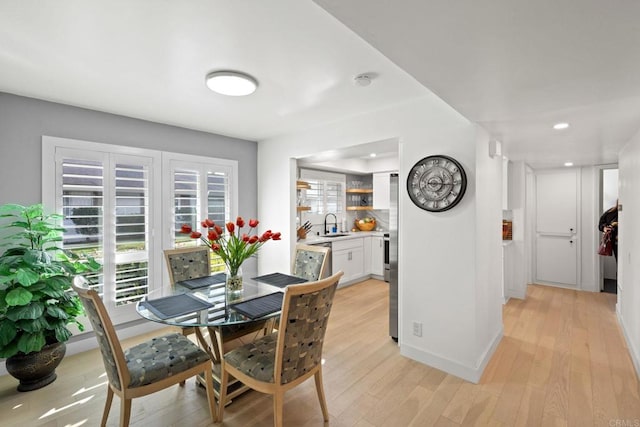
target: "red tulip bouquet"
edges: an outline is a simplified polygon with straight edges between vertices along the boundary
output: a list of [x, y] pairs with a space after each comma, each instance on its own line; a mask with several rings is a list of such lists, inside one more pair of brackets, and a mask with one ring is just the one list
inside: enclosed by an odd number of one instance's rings
[[[211, 219], [206, 219], [201, 222], [201, 226], [207, 230], [206, 235], [200, 232], [192, 230], [191, 226], [186, 224], [181, 227], [181, 232], [185, 234], [189, 234], [192, 239], [199, 239], [224, 261], [229, 274], [232, 278], [238, 276], [239, 269], [244, 261], [258, 252], [262, 245], [269, 240], [281, 240], [281, 232], [272, 233], [269, 229], [259, 236], [257, 232], [257, 227], [260, 222], [256, 219], [249, 219], [249, 229], [247, 233], [243, 233], [241, 229], [245, 226], [245, 222], [243, 218], [238, 216], [235, 223], [229, 222], [225, 224], [226, 231], [220, 226], [216, 224]], [[238, 289], [242, 287], [240, 279]]]

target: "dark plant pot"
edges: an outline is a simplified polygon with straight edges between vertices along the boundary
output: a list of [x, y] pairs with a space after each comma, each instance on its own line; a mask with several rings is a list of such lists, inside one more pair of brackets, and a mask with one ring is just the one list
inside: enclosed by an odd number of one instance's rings
[[6, 361], [6, 368], [9, 374], [20, 381], [17, 390], [23, 392], [35, 390], [43, 387], [53, 382], [57, 377], [55, 370], [62, 360], [66, 351], [66, 345], [62, 342], [47, 345], [40, 351], [27, 354], [20, 353], [10, 357]]

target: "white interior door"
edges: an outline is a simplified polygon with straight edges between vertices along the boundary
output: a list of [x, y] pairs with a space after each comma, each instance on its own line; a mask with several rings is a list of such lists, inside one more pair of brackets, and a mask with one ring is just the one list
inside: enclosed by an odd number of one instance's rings
[[574, 239], [563, 236], [539, 235], [537, 241], [536, 253], [537, 261], [536, 278], [538, 282], [549, 283], [555, 283], [573, 286], [577, 285], [577, 245]]
[[577, 169], [556, 171], [547, 171], [536, 174], [536, 282], [576, 287], [578, 283], [578, 228], [577, 221], [579, 185], [578, 173]]
[[536, 190], [537, 198], [536, 202], [537, 210], [536, 214], [537, 232], [547, 234], [559, 234], [564, 235], [575, 234], [577, 228], [576, 224], [577, 220], [577, 211], [578, 179], [576, 169], [572, 170], [540, 173], [536, 175]]

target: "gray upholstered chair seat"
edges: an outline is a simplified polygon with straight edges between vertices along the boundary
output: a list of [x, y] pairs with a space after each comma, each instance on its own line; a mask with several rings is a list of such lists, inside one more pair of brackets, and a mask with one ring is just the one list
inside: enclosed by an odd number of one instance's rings
[[129, 387], [133, 388], [153, 383], [177, 373], [190, 369], [208, 360], [209, 356], [206, 352], [196, 346], [187, 338], [180, 334], [175, 333], [154, 338], [125, 350], [124, 355], [131, 378]]
[[239, 347], [225, 354], [225, 362], [237, 367], [241, 371], [247, 375], [260, 381], [274, 383], [274, 372], [275, 354], [277, 339], [277, 333], [273, 333], [252, 342]]

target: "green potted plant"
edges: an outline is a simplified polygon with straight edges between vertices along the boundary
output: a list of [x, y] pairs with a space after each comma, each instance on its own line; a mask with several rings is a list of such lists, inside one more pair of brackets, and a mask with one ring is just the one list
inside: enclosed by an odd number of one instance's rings
[[63, 228], [58, 225], [61, 215], [45, 214], [42, 205], [23, 206], [15, 204], [0, 205], [0, 216], [5, 222], [2, 232], [2, 245], [6, 248], [0, 256], [0, 358], [7, 358], [6, 367], [10, 374], [20, 380], [19, 391], [29, 391], [44, 387], [56, 379], [55, 369], [62, 359], [66, 350], [65, 343], [72, 335], [67, 325], [74, 323], [83, 331], [83, 326], [75, 319], [83, 313], [81, 302], [71, 290], [71, 283], [75, 275], [98, 270], [101, 266], [92, 258], [84, 259], [70, 252], [60, 249], [57, 245], [62, 239]]

